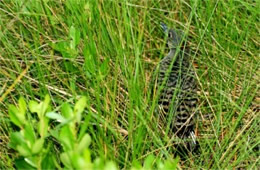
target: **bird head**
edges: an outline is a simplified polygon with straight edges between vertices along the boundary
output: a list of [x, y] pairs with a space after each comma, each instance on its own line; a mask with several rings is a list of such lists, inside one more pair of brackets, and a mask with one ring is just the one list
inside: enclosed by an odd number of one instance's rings
[[180, 45], [182, 38], [183, 33], [179, 31], [168, 28], [168, 26], [166, 24], [162, 23], [161, 22], [161, 27], [166, 35], [167, 35], [167, 43], [170, 49], [175, 48], [176, 48]]

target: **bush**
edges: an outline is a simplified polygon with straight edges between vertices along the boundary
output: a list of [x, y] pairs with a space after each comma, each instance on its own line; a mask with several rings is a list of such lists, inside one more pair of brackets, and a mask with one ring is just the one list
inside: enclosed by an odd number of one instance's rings
[[[53, 169], [57, 168], [59, 169], [63, 168], [70, 169], [118, 169], [117, 165], [111, 161], [106, 161], [98, 158], [93, 161], [91, 158], [91, 151], [89, 147], [91, 143], [91, 138], [88, 133], [84, 133], [81, 135], [80, 131], [83, 126], [81, 126], [82, 114], [85, 108], [87, 97], [81, 97], [76, 103], [73, 109], [71, 107], [68, 103], [64, 103], [61, 107], [61, 114], [52, 109], [50, 103], [50, 97], [46, 95], [44, 100], [39, 103], [35, 101], [29, 101], [28, 107], [23, 97], [21, 97], [18, 102], [18, 107], [11, 105], [9, 107], [9, 115], [11, 120], [20, 130], [11, 133], [9, 146], [18, 152], [18, 156], [15, 162], [16, 169]], [[138, 163], [132, 167], [133, 170], [140, 169], [176, 169], [178, 161], [178, 159], [173, 160], [167, 160], [164, 162], [157, 160], [152, 154], [145, 159], [143, 166]], [[57, 147], [61, 146], [61, 151], [57, 153], [54, 152], [55, 146]], [[56, 143], [54, 145], [54, 140], [51, 139], [54, 138]], [[50, 119], [55, 121], [51, 123]], [[36, 112], [36, 116], [32, 115]]]

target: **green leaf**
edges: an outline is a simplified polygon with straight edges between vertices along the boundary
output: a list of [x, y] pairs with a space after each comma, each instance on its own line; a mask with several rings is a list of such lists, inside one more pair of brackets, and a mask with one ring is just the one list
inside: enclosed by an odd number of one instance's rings
[[24, 138], [28, 141], [30, 142], [30, 146], [31, 148], [34, 143], [36, 138], [34, 129], [31, 124], [28, 123], [25, 127], [24, 132]]
[[58, 129], [50, 129], [49, 134], [50, 132], [50, 135], [57, 139], [58, 141], [59, 139], [59, 135], [58, 131], [59, 133]]
[[53, 112], [49, 112], [46, 114], [46, 118], [47, 116], [48, 118], [56, 120], [58, 122], [59, 122], [63, 123], [67, 121], [63, 116], [57, 113]]
[[16, 168], [16, 169], [21, 170], [27, 170], [25, 169], [31, 170], [36, 169], [36, 168], [32, 166], [28, 163], [25, 161], [24, 157], [19, 157], [21, 158], [16, 159], [14, 163]]
[[87, 148], [88, 148], [91, 142], [91, 138], [89, 134], [85, 134], [79, 143], [77, 150], [78, 148], [78, 152], [82, 152], [83, 151]]
[[28, 143], [20, 132], [13, 132], [15, 133], [11, 133], [9, 146], [14, 149], [18, 151], [21, 155], [26, 156], [30, 155], [31, 153], [31, 151], [29, 147], [28, 148]]
[[66, 168], [73, 169], [72, 165], [70, 160], [71, 154], [70, 152], [64, 152], [60, 154], [60, 158], [62, 163], [64, 164]]
[[78, 152], [74, 152], [72, 156], [71, 155], [72, 164], [75, 169], [87, 169], [85, 166], [86, 164], [83, 157], [82, 158]]
[[32, 148], [32, 153], [35, 154], [39, 153], [43, 147], [44, 141], [44, 139], [42, 138], [38, 139], [37, 139]]
[[48, 151], [41, 163], [41, 167], [43, 170], [47, 170], [50, 169], [48, 170], [57, 169], [62, 169], [57, 167], [59, 167], [59, 166], [58, 164], [56, 168], [55, 166], [55, 162], [57, 162], [54, 160], [58, 159], [54, 156], [56, 155], [54, 154], [50, 151]]
[[74, 109], [74, 113], [76, 117], [78, 124], [81, 120], [81, 115], [84, 110], [86, 106], [86, 103], [87, 99], [84, 95], [83, 97], [81, 97], [77, 103], [75, 105]]
[[21, 155], [26, 157], [27, 156], [31, 155], [31, 152], [29, 148], [27, 147], [25, 146], [27, 145], [18, 145], [16, 148], [17, 150]]
[[164, 164], [163, 164], [162, 160], [157, 160], [156, 162], [158, 170], [164, 170], [165, 168]]
[[62, 115], [67, 119], [71, 119], [74, 115], [73, 116], [73, 111], [69, 104], [68, 103], [64, 103], [62, 106], [61, 111]]
[[32, 166], [36, 168], [37, 167], [36, 162], [37, 164], [37, 157], [29, 156], [31, 157], [24, 158], [25, 162]]
[[111, 161], [110, 161], [106, 163], [105, 166], [104, 170], [117, 170], [118, 169], [115, 163]]
[[95, 59], [96, 58], [92, 56], [95, 56], [94, 50], [92, 51], [90, 46], [92, 45], [94, 47], [96, 46], [92, 43], [89, 44], [91, 45], [88, 44], [85, 46], [83, 50], [83, 54], [85, 59], [84, 66], [86, 73], [90, 79], [91, 77], [91, 76], [96, 74], [97, 66]]
[[93, 169], [104, 169], [105, 164], [104, 160], [100, 158], [96, 158], [93, 163]]
[[48, 95], [46, 95], [42, 105], [41, 112], [42, 116], [44, 116], [47, 111], [48, 107], [49, 109], [50, 100], [50, 96]]
[[173, 160], [166, 160], [164, 164], [164, 169], [170, 169], [174, 170], [178, 168], [177, 167], [179, 161], [179, 157], [178, 157]]
[[73, 26], [70, 27], [69, 36], [70, 40], [69, 42], [63, 41], [59, 42], [55, 44], [52, 44], [53, 49], [60, 52], [64, 58], [75, 58], [77, 56], [78, 52], [78, 50], [76, 48], [80, 41], [80, 31]]
[[18, 109], [13, 105], [9, 105], [9, 107], [8, 111], [11, 121], [17, 126], [21, 128], [23, 124], [19, 117], [18, 118], [19, 113]]
[[49, 119], [46, 117], [41, 117], [40, 119], [39, 128], [38, 126], [38, 131], [41, 137], [43, 137], [43, 138], [47, 136], [48, 129], [48, 125]]
[[155, 157], [152, 155], [150, 155], [145, 159], [143, 168], [146, 169], [154, 169], [152, 168], [155, 161]]
[[52, 46], [54, 49], [55, 50], [61, 53], [64, 58], [70, 58], [74, 57], [70, 54], [71, 52], [69, 51], [71, 51], [69, 47], [69, 43], [64, 41], [60, 41], [62, 42], [59, 42], [55, 44], [52, 45]]
[[62, 144], [63, 145], [63, 149], [66, 151], [71, 150], [74, 148], [75, 139], [74, 134], [73, 135], [71, 128], [70, 130], [69, 126], [65, 125], [67, 126], [62, 127], [61, 132], [60, 130], [59, 140]]
[[142, 168], [142, 166], [140, 162], [136, 160], [133, 160], [131, 170], [141, 170]]
[[108, 73], [109, 69], [109, 60], [107, 57], [102, 63], [100, 67], [100, 69], [102, 76], [104, 76]]
[[80, 31], [73, 26], [71, 26], [70, 29], [69, 36], [71, 40], [70, 43], [70, 48], [75, 50], [77, 45], [79, 44], [80, 38]]
[[86, 163], [91, 163], [91, 153], [89, 149], [87, 148], [88, 149], [84, 149], [83, 154], [84, 159]]
[[26, 103], [23, 97], [20, 97], [18, 102], [19, 106], [20, 114], [25, 115], [26, 113]]
[[28, 103], [30, 112], [35, 113], [39, 114], [38, 115], [38, 117], [40, 117], [39, 113], [40, 109], [40, 104], [38, 102], [34, 101], [29, 101], [29, 105]]
[[12, 134], [11, 132], [10, 138], [10, 142], [9, 144], [10, 148], [16, 149], [17, 145], [26, 144], [24, 138], [21, 134], [22, 133], [17, 132], [13, 132]]

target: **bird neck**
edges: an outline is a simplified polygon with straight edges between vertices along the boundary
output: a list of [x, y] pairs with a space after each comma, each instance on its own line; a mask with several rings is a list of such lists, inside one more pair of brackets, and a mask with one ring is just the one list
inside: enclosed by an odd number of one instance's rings
[[171, 48], [170, 51], [166, 57], [167, 58], [173, 58], [175, 56], [176, 52], [176, 48]]
[[[173, 59], [175, 64], [176, 62], [176, 64], [180, 62], [184, 64], [186, 63], [186, 64], [190, 62], [186, 62], [189, 60], [189, 56], [187, 55], [186, 55], [186, 51], [184, 51], [181, 50], [183, 49], [171, 48], [170, 51], [164, 59], [164, 61], [173, 61]], [[186, 56], [181, 56], [183, 55], [183, 51], [185, 54], [184, 55]], [[177, 52], [178, 54], [175, 53]]]
[[[176, 48], [171, 48], [168, 54], [167, 54], [167, 56], [165, 57], [165, 60], [169, 60], [169, 61], [172, 61], [174, 58], [176, 54]], [[177, 58], [178, 56], [176, 56]], [[178, 55], [178, 54], [177, 55]]]

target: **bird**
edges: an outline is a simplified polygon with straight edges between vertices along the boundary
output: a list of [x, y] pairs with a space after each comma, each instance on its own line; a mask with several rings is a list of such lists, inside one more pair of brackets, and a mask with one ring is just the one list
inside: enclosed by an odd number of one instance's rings
[[161, 23], [161, 27], [164, 33], [167, 38], [167, 44], [170, 50], [168, 54], [160, 61], [157, 67], [156, 71], [154, 71], [153, 85], [156, 90], [158, 98], [158, 105], [156, 111], [165, 119], [161, 121], [171, 121], [170, 125], [170, 129], [174, 135], [180, 139], [188, 139], [185, 141], [189, 141], [185, 146], [189, 151], [197, 145], [197, 141], [195, 133], [195, 120], [196, 110], [198, 102], [197, 93], [197, 85], [195, 77], [195, 73], [192, 66], [192, 58], [189, 53], [189, 51], [183, 40], [184, 33], [180, 30], [168, 28], [167, 24]]

